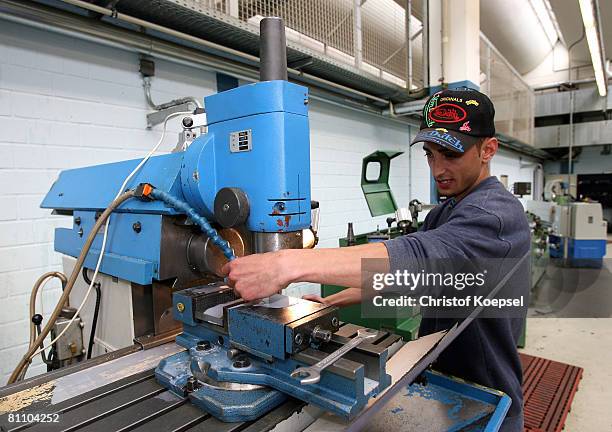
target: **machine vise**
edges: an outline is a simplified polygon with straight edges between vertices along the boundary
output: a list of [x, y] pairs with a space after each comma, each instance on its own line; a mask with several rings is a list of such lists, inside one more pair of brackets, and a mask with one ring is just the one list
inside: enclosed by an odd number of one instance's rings
[[[231, 289], [219, 283], [185, 290], [174, 293], [174, 318], [183, 322], [183, 332], [175, 341], [188, 350], [161, 361], [156, 371], [158, 382], [180, 395], [189, 397], [192, 402], [224, 421], [243, 421], [258, 418], [285, 400], [287, 395], [309, 402], [349, 420], [364, 407], [370, 398], [376, 395], [390, 384], [390, 377], [385, 370], [389, 345], [400, 342], [400, 337], [372, 331], [371, 343], [365, 342], [330, 365], [314, 384], [304, 383], [301, 375], [293, 373], [298, 369], [311, 366], [330, 356], [332, 352], [351, 340], [334, 334], [340, 327], [337, 308], [283, 295], [275, 295], [258, 303], [247, 303], [234, 297]], [[386, 338], [386, 344], [375, 345]]]

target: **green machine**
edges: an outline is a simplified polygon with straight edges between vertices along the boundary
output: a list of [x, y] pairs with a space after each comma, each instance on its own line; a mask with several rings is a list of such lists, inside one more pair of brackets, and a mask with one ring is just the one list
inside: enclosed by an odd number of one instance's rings
[[[530, 266], [531, 270], [531, 294], [533, 295], [537, 285], [544, 275], [550, 259], [549, 250], [548, 235], [551, 231], [551, 225], [544, 221], [538, 216], [528, 211], [526, 213], [530, 229], [531, 237], [531, 262]], [[526, 343], [526, 329], [527, 321], [525, 320], [522, 333], [517, 345], [520, 348], [524, 348]]]
[[[339, 246], [344, 247], [382, 241], [415, 231], [418, 227], [418, 213], [422, 210], [421, 203], [416, 200], [410, 202], [409, 209], [403, 208], [398, 208], [389, 185], [390, 164], [392, 159], [402, 154], [404, 152], [390, 151], [377, 151], [363, 158], [361, 186], [372, 217], [388, 214], [394, 214], [387, 218], [387, 230], [356, 234], [354, 233], [350, 222], [347, 236], [339, 239]], [[389, 330], [400, 335], [407, 341], [417, 339], [421, 316], [418, 308], [407, 308], [401, 311], [401, 316], [390, 318], [363, 318], [361, 311], [361, 304], [340, 308], [340, 320], [370, 328]], [[321, 290], [323, 298], [335, 294], [346, 288], [333, 285], [322, 285]], [[371, 171], [378, 173], [370, 178]], [[394, 222], [397, 226], [392, 226]]]

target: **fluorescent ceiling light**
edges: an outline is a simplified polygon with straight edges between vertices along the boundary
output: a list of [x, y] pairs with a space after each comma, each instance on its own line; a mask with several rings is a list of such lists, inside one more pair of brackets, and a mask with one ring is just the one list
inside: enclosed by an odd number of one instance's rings
[[607, 81], [603, 65], [603, 59], [601, 53], [600, 39], [598, 29], [596, 24], [595, 11], [593, 3], [593, 0], [579, 0], [580, 8], [590, 53], [597, 85], [600, 96], [606, 96], [607, 92]]
[[564, 41], [555, 15], [550, 4], [549, 0], [528, 0], [541, 26], [544, 31], [551, 46], [554, 46], [558, 40]]

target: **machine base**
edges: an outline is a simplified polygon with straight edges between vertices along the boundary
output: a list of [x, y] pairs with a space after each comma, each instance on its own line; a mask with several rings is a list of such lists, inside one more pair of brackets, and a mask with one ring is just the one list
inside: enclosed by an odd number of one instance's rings
[[[189, 349], [162, 360], [155, 371], [158, 382], [179, 396], [187, 396], [197, 405], [224, 421], [246, 421], [259, 417], [284, 401], [287, 394], [317, 406], [348, 420], [352, 419], [366, 404], [368, 400], [389, 385], [388, 376], [383, 371], [384, 383], [367, 377], [363, 365], [342, 358], [328, 371], [324, 372], [319, 383], [311, 385], [301, 385], [298, 379], [290, 377], [291, 372], [305, 363], [291, 359], [267, 361], [242, 353], [234, 357], [230, 348], [217, 343], [201, 342], [217, 339], [212, 337], [197, 338], [187, 332], [177, 336], [176, 343]], [[386, 352], [376, 360], [384, 365], [388, 356]], [[198, 327], [201, 337], [206, 328]], [[320, 356], [327, 355], [321, 351]]]
[[200, 356], [193, 357], [189, 352], [182, 352], [162, 360], [156, 371], [156, 377], [158, 382], [179, 396], [188, 397], [193, 404], [224, 422], [240, 422], [254, 420], [264, 415], [286, 400], [286, 396], [279, 391], [257, 385], [222, 382], [215, 381], [207, 377], [205, 372], [199, 368], [208, 368], [210, 364], [199, 361]]

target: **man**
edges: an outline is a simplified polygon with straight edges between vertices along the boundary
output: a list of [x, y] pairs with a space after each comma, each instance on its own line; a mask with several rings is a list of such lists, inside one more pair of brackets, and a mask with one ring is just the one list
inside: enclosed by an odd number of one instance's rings
[[[423, 142], [424, 151], [439, 193], [449, 199], [428, 213], [421, 231], [384, 242], [336, 249], [288, 250], [239, 258], [223, 267], [230, 284], [246, 300], [258, 299], [276, 293], [291, 283], [303, 281], [361, 288], [361, 259], [366, 258], [387, 259], [390, 272], [410, 268], [412, 262], [436, 259], [519, 259], [530, 251], [530, 235], [528, 225], [522, 206], [490, 172], [490, 162], [498, 148], [494, 124], [494, 106], [487, 96], [475, 90], [442, 90], [434, 95], [425, 104], [421, 129], [412, 143]], [[501, 430], [507, 431], [523, 431], [522, 394], [522, 370], [516, 347], [526, 309], [519, 318], [476, 318], [443, 352], [434, 366], [438, 370], [503, 391], [514, 400]], [[331, 298], [317, 300], [340, 305], [353, 304], [361, 299], [361, 290], [352, 288]], [[423, 335], [451, 327], [454, 320], [434, 318], [423, 320], [418, 334]], [[523, 272], [516, 276], [522, 280], [518, 294], [527, 296], [529, 273]]]

